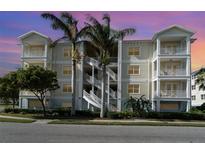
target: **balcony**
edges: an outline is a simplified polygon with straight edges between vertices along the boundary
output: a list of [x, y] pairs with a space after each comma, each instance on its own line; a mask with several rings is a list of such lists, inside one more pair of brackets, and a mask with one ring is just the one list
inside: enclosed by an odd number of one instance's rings
[[186, 49], [187, 48], [175, 47], [164, 47], [160, 48], [160, 55], [183, 55], [187, 54]]
[[25, 58], [38, 57], [36, 58], [40, 57], [38, 58], [42, 57], [45, 57], [45, 51], [24, 51], [23, 56]]
[[186, 90], [160, 90], [160, 97], [169, 98], [181, 98], [184, 97], [182, 98], [186, 97]]
[[160, 71], [160, 75], [163, 76], [181, 76], [186, 75], [186, 69], [184, 68], [180, 69], [173, 69], [175, 70], [169, 69], [161, 69]]
[[23, 54], [23, 58], [38, 58], [45, 57], [46, 55], [45, 48], [46, 50], [45, 45], [30, 45], [28, 46], [24, 46]]

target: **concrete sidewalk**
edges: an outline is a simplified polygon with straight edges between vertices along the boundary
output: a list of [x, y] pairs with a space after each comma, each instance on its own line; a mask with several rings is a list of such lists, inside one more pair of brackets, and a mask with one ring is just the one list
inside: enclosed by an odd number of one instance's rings
[[16, 119], [29, 120], [34, 120], [36, 119], [22, 117], [12, 116], [8, 116], [0, 115], [0, 118], [7, 118], [12, 119]]

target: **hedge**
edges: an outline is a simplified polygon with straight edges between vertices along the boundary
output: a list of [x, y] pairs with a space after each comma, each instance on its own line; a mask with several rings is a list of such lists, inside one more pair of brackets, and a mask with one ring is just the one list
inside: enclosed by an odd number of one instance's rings
[[205, 114], [203, 113], [197, 113], [181, 112], [147, 112], [142, 115], [144, 116], [139, 116], [138, 114], [131, 112], [108, 112], [108, 113], [107, 117], [113, 119], [122, 119], [139, 118], [156, 119], [173, 119], [190, 120], [205, 120]]
[[203, 113], [197, 113], [181, 112], [150, 112], [146, 113], [146, 114], [145, 118], [149, 118], [162, 119], [175, 119], [190, 120], [205, 120], [205, 114]]
[[[60, 116], [69, 117], [71, 112], [72, 111], [68, 108], [61, 108], [57, 109], [51, 109], [47, 110], [47, 114], [53, 116]], [[22, 113], [26, 114], [24, 113], [35, 114], [42, 114], [43, 112], [43, 110], [29, 109], [21, 109], [17, 108], [15, 109], [11, 108], [8, 108], [4, 109], [4, 112], [7, 113], [11, 112], [14, 113]], [[94, 112], [87, 110], [82, 110], [80, 111], [76, 111], [76, 116], [81, 117], [99, 117], [100, 113], [98, 112]]]
[[137, 117], [137, 114], [133, 112], [108, 112], [107, 117], [111, 119], [129, 119], [135, 117]]

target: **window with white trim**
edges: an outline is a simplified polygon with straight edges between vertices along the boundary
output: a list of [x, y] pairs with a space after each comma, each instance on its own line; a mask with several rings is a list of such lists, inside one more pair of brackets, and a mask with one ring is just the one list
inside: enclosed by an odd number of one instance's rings
[[140, 85], [138, 84], [128, 84], [128, 93], [131, 94], [139, 94], [140, 92]]
[[64, 48], [63, 50], [63, 54], [64, 58], [71, 58], [71, 53], [69, 48]]
[[140, 51], [139, 47], [129, 47], [128, 51], [128, 55], [131, 56], [139, 56], [140, 52]]
[[205, 98], [205, 94], [201, 94], [201, 100], [204, 100]]
[[196, 85], [192, 85], [192, 90], [195, 90], [196, 89]]
[[192, 95], [192, 100], [196, 100], [196, 96], [194, 95]]
[[71, 93], [72, 92], [72, 88], [71, 84], [63, 84], [63, 92], [67, 93]]
[[66, 75], [71, 75], [72, 73], [72, 67], [70, 66], [63, 66], [63, 74]]
[[138, 65], [129, 65], [128, 68], [128, 75], [139, 75], [140, 73], [140, 66]]

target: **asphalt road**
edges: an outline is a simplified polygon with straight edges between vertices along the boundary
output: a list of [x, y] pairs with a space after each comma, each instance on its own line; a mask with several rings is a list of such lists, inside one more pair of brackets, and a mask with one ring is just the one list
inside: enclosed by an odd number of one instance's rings
[[67, 143], [71, 142], [78, 143], [87, 142], [91, 143], [100, 142], [109, 142], [107, 143], [116, 142], [143, 142], [141, 143], [149, 142], [153, 143], [154, 142], [205, 142], [205, 128], [199, 127], [159, 127], [153, 126], [155, 127], [149, 126], [100, 126], [78, 125], [56, 125], [35, 123], [29, 124], [5, 123], [0, 123], [0, 142], [19, 143], [31, 143], [38, 142], [36, 143], [55, 142], [53, 143], [63, 142]]

